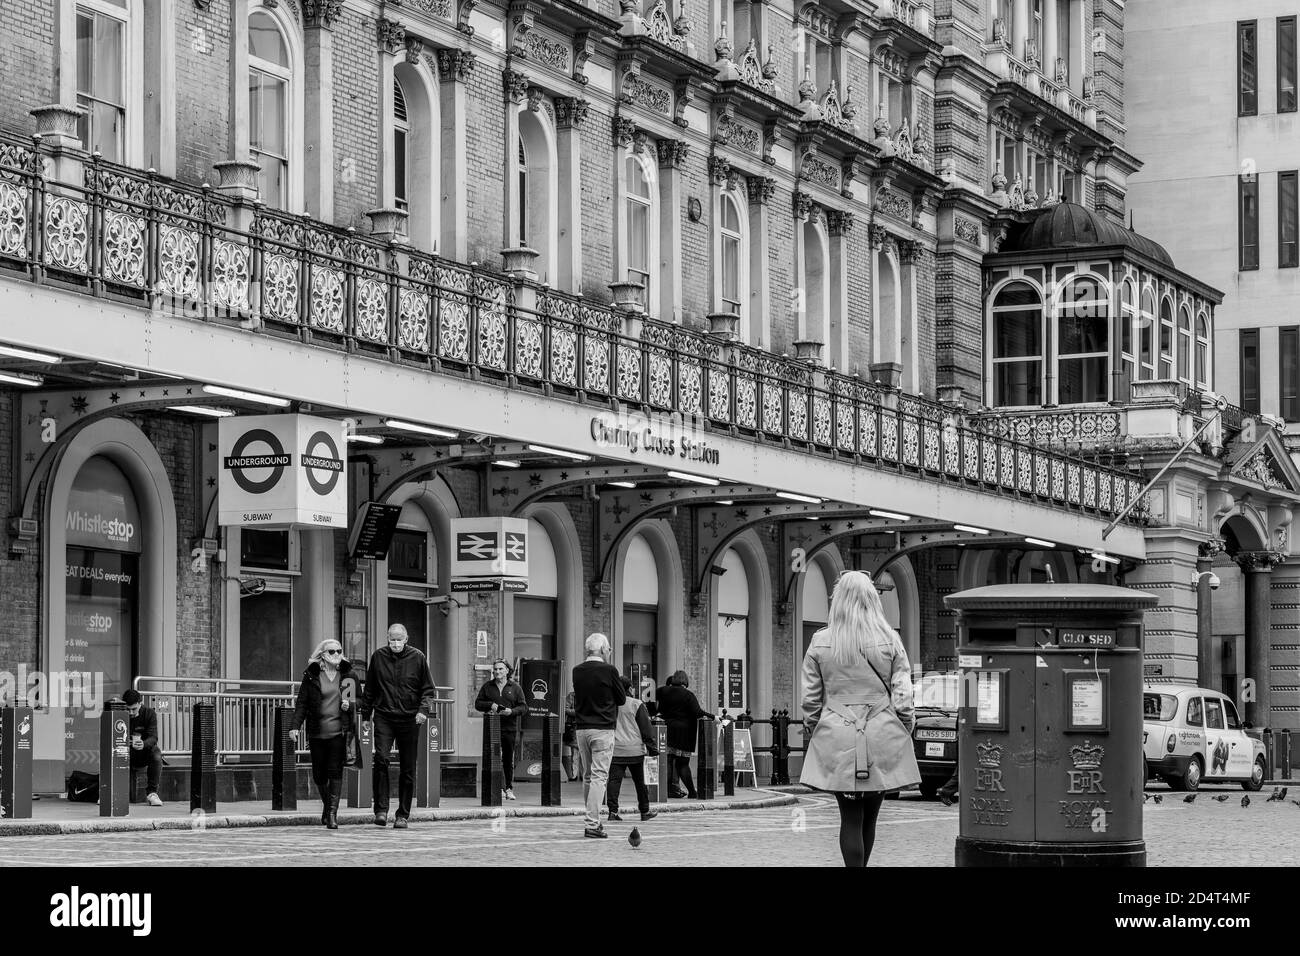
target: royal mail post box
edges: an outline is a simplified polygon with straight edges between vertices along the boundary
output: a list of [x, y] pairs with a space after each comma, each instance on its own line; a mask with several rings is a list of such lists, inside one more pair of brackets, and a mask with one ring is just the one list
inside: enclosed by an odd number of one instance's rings
[[960, 834], [956, 843], [956, 865], [1146, 865], [1142, 832], [1142, 680], [1143, 612], [1158, 603], [1154, 595], [1114, 586], [1083, 584], [1031, 584], [982, 587], [947, 596], [944, 601], [958, 613], [957, 655], [960, 672], [959, 749]]

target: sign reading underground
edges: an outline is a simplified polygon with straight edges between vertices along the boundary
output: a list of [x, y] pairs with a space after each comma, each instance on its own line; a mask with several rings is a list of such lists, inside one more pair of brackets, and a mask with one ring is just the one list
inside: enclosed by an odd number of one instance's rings
[[345, 476], [345, 427], [342, 422], [302, 415], [274, 415], [224, 418], [219, 423], [219, 524], [257, 527], [294, 525], [332, 527], [347, 527], [347, 484]]

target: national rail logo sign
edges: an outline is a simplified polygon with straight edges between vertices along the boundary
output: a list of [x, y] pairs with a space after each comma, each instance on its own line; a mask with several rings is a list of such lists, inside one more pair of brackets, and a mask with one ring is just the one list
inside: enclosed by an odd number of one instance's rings
[[271, 415], [223, 418], [218, 424], [220, 471], [218, 485], [219, 524], [255, 527], [281, 527], [291, 525], [327, 527], [347, 527], [347, 485], [345, 473], [345, 426], [343, 422], [302, 415]]

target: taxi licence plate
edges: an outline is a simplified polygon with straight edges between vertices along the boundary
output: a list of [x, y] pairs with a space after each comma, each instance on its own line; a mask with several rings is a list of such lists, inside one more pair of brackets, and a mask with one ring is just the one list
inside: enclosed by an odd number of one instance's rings
[[925, 756], [930, 757], [940, 757], [944, 756], [944, 744], [940, 742], [927, 742], [925, 745]]

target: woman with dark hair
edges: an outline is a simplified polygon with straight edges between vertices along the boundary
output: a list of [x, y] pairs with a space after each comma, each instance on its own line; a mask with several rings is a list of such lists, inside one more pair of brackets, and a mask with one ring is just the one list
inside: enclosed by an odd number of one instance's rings
[[669, 796], [674, 797], [688, 797], [694, 799], [698, 796], [690, 769], [690, 761], [696, 749], [697, 720], [702, 717], [712, 720], [714, 716], [702, 709], [697, 698], [689, 689], [689, 680], [685, 671], [677, 670], [657, 692], [658, 714], [667, 724], [667, 748], [670, 761]]
[[301, 679], [290, 736], [297, 744], [300, 726], [307, 724], [313, 779], [323, 799], [322, 824], [331, 829], [337, 829], [337, 815], [347, 740], [353, 731], [353, 704], [357, 696], [356, 681], [350, 676], [351, 666], [344, 656], [338, 640], [328, 639], [319, 644], [313, 652]]

